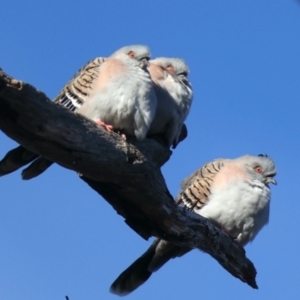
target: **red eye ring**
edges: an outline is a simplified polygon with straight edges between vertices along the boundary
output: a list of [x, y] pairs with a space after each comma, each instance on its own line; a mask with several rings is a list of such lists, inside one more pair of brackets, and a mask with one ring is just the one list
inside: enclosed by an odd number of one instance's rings
[[165, 68], [171, 73], [175, 73], [175, 70], [173, 66], [171, 65], [170, 65]]
[[262, 173], [263, 171], [261, 166], [257, 166], [253, 169], [258, 173]]
[[132, 51], [131, 50], [128, 54], [129, 57], [131, 58], [135, 58], [135, 53]]

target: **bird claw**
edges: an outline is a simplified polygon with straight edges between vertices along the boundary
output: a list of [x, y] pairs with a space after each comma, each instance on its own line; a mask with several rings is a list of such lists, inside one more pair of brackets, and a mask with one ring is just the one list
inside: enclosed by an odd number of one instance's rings
[[125, 140], [126, 140], [126, 135], [120, 131], [118, 130], [114, 131], [114, 129], [112, 125], [109, 125], [105, 123], [99, 119], [97, 119], [96, 118], [95, 123], [98, 125], [102, 127], [108, 131], [109, 132], [113, 131], [117, 133]]

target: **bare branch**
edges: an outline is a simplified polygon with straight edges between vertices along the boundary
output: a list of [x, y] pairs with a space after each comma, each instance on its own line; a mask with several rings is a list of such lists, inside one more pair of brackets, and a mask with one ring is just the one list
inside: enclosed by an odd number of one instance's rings
[[130, 137], [127, 142], [117, 134], [109, 133], [82, 116], [73, 113], [51, 102], [44, 94], [28, 84], [15, 80], [0, 70], [0, 129], [7, 135], [30, 150], [58, 163], [62, 166], [80, 173], [80, 178], [101, 195], [120, 215], [124, 217], [127, 224], [145, 239], [154, 236], [167, 240], [179, 245], [200, 249], [208, 253], [213, 257], [228, 271], [234, 276], [247, 283], [254, 288], [258, 288], [255, 281], [256, 271], [251, 261], [246, 258], [244, 250], [231, 240], [232, 239], [205, 219], [193, 213], [187, 213], [175, 205], [173, 198], [170, 194], [161, 173], [160, 168], [170, 157], [171, 151], [165, 148], [155, 141], [150, 139], [140, 142]]

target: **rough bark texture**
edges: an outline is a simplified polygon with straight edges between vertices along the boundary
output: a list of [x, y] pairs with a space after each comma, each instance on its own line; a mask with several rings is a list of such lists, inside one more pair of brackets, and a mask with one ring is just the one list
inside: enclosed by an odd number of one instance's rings
[[146, 239], [153, 235], [178, 244], [200, 249], [208, 253], [218, 261], [224, 268], [234, 276], [247, 283], [254, 288], [258, 288], [255, 281], [256, 271], [251, 261], [246, 258], [244, 250], [235, 243], [222, 231], [200, 216], [186, 212], [175, 205], [173, 198], [169, 192], [159, 168], [170, 158], [171, 151], [165, 148], [155, 141], [150, 139], [140, 142], [132, 138], [125, 140], [116, 134], [107, 132], [89, 120], [51, 102], [44, 94], [28, 84], [22, 82], [12, 78], [6, 74], [0, 69], [0, 129], [8, 136], [27, 148], [59, 164], [64, 167], [78, 172], [83, 180], [106, 200], [119, 214], [125, 218], [125, 222], [142, 237]]

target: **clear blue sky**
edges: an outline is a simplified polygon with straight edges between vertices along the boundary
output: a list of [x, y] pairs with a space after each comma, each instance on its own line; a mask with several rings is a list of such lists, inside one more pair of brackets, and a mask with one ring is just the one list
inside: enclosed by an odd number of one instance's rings
[[[97, 56], [106, 56], [122, 46], [139, 43], [149, 45], [153, 56], [172, 56], [183, 57], [189, 65], [195, 95], [192, 109], [187, 121], [190, 136], [174, 152], [171, 159], [162, 169], [171, 192], [177, 194], [181, 180], [204, 163], [215, 158], [233, 158], [246, 154], [266, 153], [276, 161], [278, 186], [272, 186], [272, 197], [270, 223], [246, 249], [248, 257], [254, 262], [258, 272], [257, 280], [260, 290], [254, 290], [225, 271], [208, 255], [195, 250], [182, 258], [173, 260], [152, 276], [150, 280], [127, 298], [132, 300], [149, 299], [298, 299], [300, 292], [300, 234], [300, 181], [299, 177], [300, 157], [299, 131], [300, 127], [300, 3], [295, 0], [272, 0], [156, 1], [127, 0], [93, 1], [10, 1], [0, 2], [0, 67], [13, 76], [32, 84], [53, 98], [76, 71], [88, 60]], [[146, 242], [130, 229], [108, 204], [77, 177], [75, 173], [55, 165], [40, 177], [28, 182], [21, 181], [20, 171], [0, 179], [0, 299], [61, 300], [67, 295], [73, 300], [118, 299], [118, 297], [109, 293], [109, 286], [122, 270], [146, 250], [151, 241]], [[0, 157], [17, 144], [0, 132]]]

